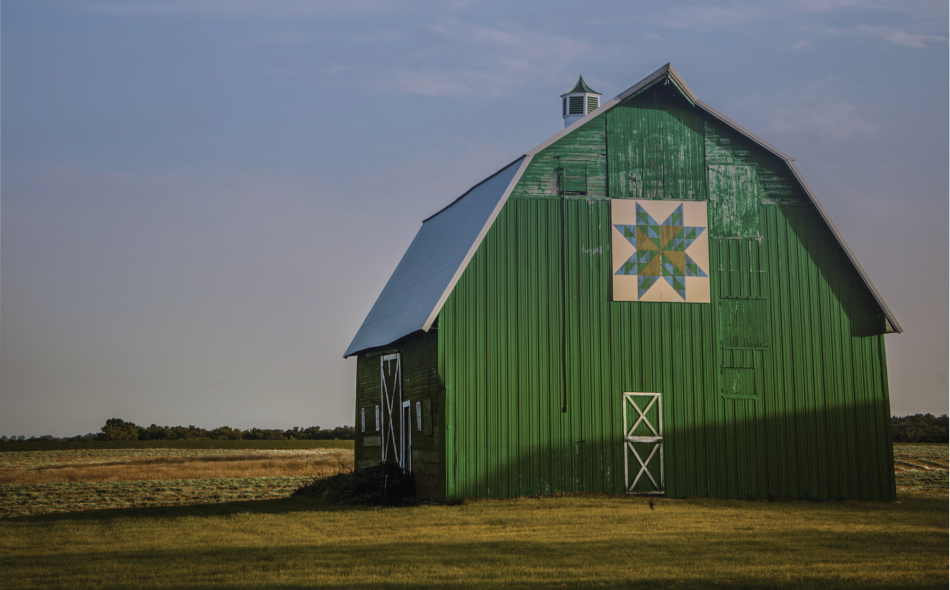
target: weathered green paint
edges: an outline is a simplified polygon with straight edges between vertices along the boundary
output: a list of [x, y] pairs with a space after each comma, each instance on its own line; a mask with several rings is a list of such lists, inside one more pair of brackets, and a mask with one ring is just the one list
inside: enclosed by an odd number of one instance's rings
[[750, 140], [730, 130], [721, 122], [707, 118], [703, 120], [704, 132], [704, 143], [706, 162], [709, 166], [725, 164], [756, 166], [756, 179], [761, 188], [762, 198], [770, 202], [793, 204], [808, 204], [809, 200], [805, 192], [789, 171], [786, 163]]
[[[435, 383], [428, 377], [426, 391], [444, 388], [444, 397], [431, 397], [439, 410], [444, 455], [440, 466], [445, 498], [502, 497], [576, 490], [623, 493], [623, 392], [652, 392], [662, 394], [666, 488], [669, 496], [841, 498], [895, 499], [882, 311], [783, 160], [699, 112], [671, 86], [659, 85], [617, 105], [535, 155], [440, 312], [438, 329], [397, 345], [407, 350], [404, 364], [409, 375], [408, 346], [422, 346], [427, 352], [415, 361], [439, 372]], [[709, 199], [710, 209], [710, 304], [683, 304], [612, 301], [610, 198]], [[362, 376], [365, 355], [361, 355], [359, 387], [368, 387]], [[357, 443], [357, 461], [370, 456]]]
[[606, 175], [606, 149], [605, 130], [606, 116], [600, 115], [594, 121], [583, 126], [571, 133], [568, 141], [560, 141], [535, 155], [512, 193], [512, 197], [559, 198], [566, 192], [580, 192], [574, 190], [580, 182], [579, 176], [583, 173], [584, 196], [597, 197], [607, 196]]
[[[543, 151], [535, 158], [446, 303], [441, 314], [439, 351], [447, 397], [447, 496], [505, 497], [563, 490], [623, 492], [622, 392], [660, 392], [663, 398], [667, 489], [669, 496], [853, 498], [894, 499], [882, 314], [815, 209], [800, 205], [786, 172], [722, 129], [682, 115], [682, 102], [666, 105], [647, 92], [636, 98], [656, 106], [640, 120], [691, 122], [665, 138], [687, 137], [690, 147], [680, 149], [630, 133], [639, 107], [604, 115], [610, 196], [639, 196], [619, 166], [637, 170], [646, 194], [679, 198], [704, 198], [706, 171], [716, 166], [733, 184], [716, 184], [719, 200], [738, 199], [731, 221], [720, 217], [718, 235], [710, 240], [711, 304], [674, 304], [610, 301], [610, 201], [589, 193], [585, 198], [560, 197], [556, 180], [564, 161], [597, 161], [600, 122], [592, 122]], [[694, 161], [704, 144], [702, 132], [713, 128], [718, 163]], [[648, 162], [642, 153], [662, 146], [664, 151]], [[663, 160], [662, 171], [646, 164]], [[587, 183], [597, 185], [601, 179], [591, 174]]]
[[760, 194], [755, 167], [746, 165], [709, 164], [708, 169], [708, 188], [709, 200], [708, 207], [710, 236], [714, 237], [759, 238], [759, 220]]
[[610, 196], [616, 198], [658, 198], [702, 200], [706, 199], [703, 120], [700, 114], [670, 85], [652, 88], [618, 105], [606, 113], [608, 161]]

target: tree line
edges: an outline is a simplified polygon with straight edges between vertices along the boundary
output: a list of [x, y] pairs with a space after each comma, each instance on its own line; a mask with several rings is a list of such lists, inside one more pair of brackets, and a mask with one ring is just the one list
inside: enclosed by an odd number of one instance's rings
[[[101, 432], [72, 437], [58, 438], [47, 435], [42, 437], [0, 436], [0, 442], [32, 440], [47, 440], [70, 441], [93, 440], [105, 441], [210, 439], [215, 440], [354, 440], [356, 432], [355, 427], [345, 426], [326, 429], [316, 426], [304, 428], [296, 427], [286, 430], [253, 428], [245, 430], [225, 426], [209, 430], [193, 426], [159, 426], [154, 424], [144, 427], [116, 418], [110, 418], [102, 428]], [[948, 414], [937, 416], [927, 413], [891, 418], [893, 442], [938, 443], [948, 443]]]
[[145, 427], [117, 418], [109, 418], [101, 428], [101, 432], [73, 437], [59, 438], [50, 436], [34, 437], [27, 439], [23, 436], [0, 436], [0, 442], [30, 440], [79, 441], [86, 440], [109, 441], [192, 440], [199, 439], [226, 440], [354, 440], [356, 435], [355, 427], [345, 426], [326, 429], [316, 426], [303, 428], [299, 427], [284, 430], [252, 428], [244, 430], [224, 426], [210, 430], [191, 425], [187, 426], [160, 426], [155, 424]]
[[892, 417], [893, 442], [936, 443], [948, 443], [948, 415], [935, 416], [928, 414], [918, 414], [901, 417]]

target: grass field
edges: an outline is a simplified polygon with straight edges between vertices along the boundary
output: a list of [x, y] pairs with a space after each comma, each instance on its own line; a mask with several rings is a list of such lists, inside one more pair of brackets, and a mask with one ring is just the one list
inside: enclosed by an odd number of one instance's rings
[[40, 451], [0, 454], [0, 516], [13, 516], [105, 508], [195, 504], [286, 497], [302, 484], [314, 478], [351, 470], [353, 466], [352, 450], [317, 448], [296, 450], [266, 449], [145, 449]]
[[948, 476], [948, 445], [924, 444], [894, 444], [895, 473], [898, 492], [905, 492], [929, 494], [947, 494], [950, 483]]
[[196, 506], [95, 511], [0, 519], [0, 588], [467, 588], [501, 587], [514, 588], [947, 588], [947, 500], [905, 494], [899, 503], [849, 502], [760, 502], [693, 499], [677, 501], [622, 497], [576, 496], [500, 501], [483, 500], [448, 506], [426, 505], [408, 508], [328, 508], [302, 498]]
[[226, 440], [192, 439], [167, 441], [160, 440], [146, 441], [76, 441], [72, 442], [50, 441], [29, 441], [0, 443], [0, 453], [66, 450], [109, 450], [132, 449], [295, 449], [330, 448], [354, 449], [354, 440]]
[[[219, 503], [241, 500], [262, 500], [289, 496], [296, 488], [315, 477], [329, 475], [353, 469], [352, 451], [337, 448], [269, 449], [260, 447], [251, 449], [149, 448], [55, 450], [11, 453], [0, 453], [0, 518], [94, 509]], [[948, 485], [948, 445], [897, 444], [895, 448], [895, 466], [898, 490], [905, 493], [946, 496]], [[224, 441], [229, 442], [267, 442], [263, 441]]]
[[853, 588], [947, 587], [948, 558], [947, 445], [895, 445], [895, 464], [901, 502], [759, 502], [694, 499], [674, 501], [587, 495], [394, 508], [331, 508], [288, 494], [313, 477], [351, 468], [353, 452], [346, 449], [228, 449], [172, 448], [80, 449], [0, 454], [0, 514], [0, 559], [0, 588], [258, 588], [263, 587], [388, 588], [569, 587], [624, 588], [692, 587]]

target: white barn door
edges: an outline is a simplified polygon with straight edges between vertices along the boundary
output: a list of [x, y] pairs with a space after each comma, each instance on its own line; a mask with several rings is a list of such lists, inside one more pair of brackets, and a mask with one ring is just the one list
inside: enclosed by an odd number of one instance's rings
[[624, 393], [622, 401], [625, 488], [627, 494], [665, 494], [665, 487], [663, 453], [662, 414], [661, 397], [660, 393]]
[[402, 399], [401, 356], [397, 353], [381, 356], [381, 407], [382, 419], [381, 430], [382, 462], [396, 462], [402, 465], [401, 441]]

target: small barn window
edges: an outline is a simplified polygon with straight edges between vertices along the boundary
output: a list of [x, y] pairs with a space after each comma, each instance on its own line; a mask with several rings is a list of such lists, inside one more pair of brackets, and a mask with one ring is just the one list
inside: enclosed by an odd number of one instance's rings
[[764, 382], [765, 351], [761, 349], [724, 348], [722, 352], [722, 363], [720, 377], [721, 392], [724, 398], [745, 399], [757, 399], [763, 394]]
[[722, 346], [728, 348], [769, 348], [769, 327], [770, 321], [768, 305], [768, 299], [730, 299], [722, 298], [720, 302], [722, 334]]
[[746, 397], [757, 396], [757, 392], [755, 374], [755, 369], [748, 367], [722, 367], [722, 393], [727, 396], [732, 397]]
[[361, 432], [365, 432], [366, 430], [366, 415], [365, 408], [361, 408], [360, 410], [361, 414]]
[[422, 406], [421, 402], [416, 402], [415, 406], [416, 406], [417, 427], [417, 431], [421, 432], [423, 428], [422, 411]]
[[380, 406], [376, 405], [378, 406], [375, 406], [375, 426], [376, 426], [375, 430], [378, 431], [380, 430], [381, 422]]
[[562, 194], [583, 195], [587, 195], [587, 173], [586, 164], [580, 164], [566, 165], [560, 169], [561, 176], [560, 179]]
[[424, 398], [422, 402], [423, 431], [424, 435], [429, 436], [433, 435], [432, 415], [431, 398]]

